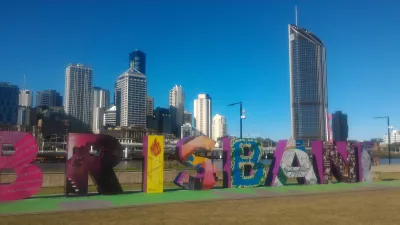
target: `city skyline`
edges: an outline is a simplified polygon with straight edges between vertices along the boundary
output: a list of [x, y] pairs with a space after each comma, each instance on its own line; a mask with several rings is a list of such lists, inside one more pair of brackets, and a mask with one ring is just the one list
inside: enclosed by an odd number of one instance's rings
[[[221, 3], [196, 5], [192, 3], [168, 3], [160, 7], [176, 13], [176, 19], [143, 2], [137, 5], [143, 15], [153, 12], [164, 18], [159, 26], [150, 21], [138, 25], [137, 29], [145, 31], [140, 34], [120, 30], [113, 25], [117, 20], [124, 28], [129, 20], [125, 20], [124, 10], [128, 5], [111, 6], [119, 14], [111, 21], [102, 20], [100, 16], [108, 13], [109, 7], [99, 6], [98, 11], [87, 14], [82, 11], [86, 6], [73, 7], [66, 4], [54, 4], [51, 12], [46, 10], [41, 3], [29, 5], [30, 11], [22, 8], [17, 11], [11, 9], [1, 15], [2, 19], [7, 20], [16, 14], [21, 15], [21, 20], [14, 20], [4, 26], [8, 39], [1, 38], [6, 54], [1, 58], [4, 63], [0, 67], [3, 74], [0, 80], [22, 86], [23, 74], [26, 74], [26, 89], [34, 91], [52, 88], [62, 93], [64, 80], [63, 73], [67, 63], [77, 61], [87, 64], [95, 70], [94, 85], [113, 90], [112, 81], [127, 65], [127, 55], [137, 47], [146, 52], [148, 64], [146, 73], [149, 85], [148, 93], [156, 100], [157, 106], [166, 107], [168, 103], [165, 94], [173, 84], [180, 83], [185, 89], [187, 99], [184, 105], [189, 109], [193, 108], [193, 101], [198, 93], [209, 93], [213, 98], [213, 111], [226, 116], [232, 134], [238, 136], [237, 110], [226, 108], [227, 103], [241, 101], [245, 103], [247, 117], [243, 124], [243, 136], [257, 136], [270, 137], [276, 140], [290, 137], [289, 82], [287, 24], [294, 23], [294, 5], [298, 4], [300, 25], [318, 35], [324, 42], [328, 50], [329, 112], [341, 110], [347, 113], [349, 118], [349, 139], [368, 139], [386, 134], [385, 124], [378, 120], [371, 120], [373, 116], [390, 115], [395, 128], [400, 122], [399, 114], [400, 107], [390, 104], [396, 101], [394, 96], [386, 96], [386, 92], [396, 90], [398, 63], [394, 54], [400, 46], [392, 41], [394, 23], [399, 7], [393, 3], [379, 4], [369, 2], [361, 5], [353, 3], [329, 3], [325, 5], [316, 1], [299, 4], [294, 0], [283, 4], [260, 3], [256, 6], [247, 5], [236, 3], [226, 6]], [[265, 84], [268, 91], [253, 87], [250, 91], [231, 92], [232, 87], [239, 84], [248, 87]], [[70, 24], [78, 24], [73, 27], [80, 34], [72, 37], [62, 35]], [[66, 20], [61, 8], [83, 16]], [[368, 33], [370, 24], [384, 24], [377, 33]], [[56, 15], [52, 21], [43, 21], [37, 15]], [[21, 31], [34, 37], [27, 41], [21, 40]], [[108, 35], [98, 35], [98, 31], [108, 28], [112, 30]], [[370, 16], [361, 21], [348, 18], [357, 18], [366, 13]], [[245, 76], [249, 79], [232, 79], [232, 75]], [[361, 87], [373, 87], [375, 92], [365, 91]], [[375, 101], [388, 107], [373, 107]], [[38, 32], [30, 28], [42, 23]], [[239, 11], [246, 19], [235, 18]], [[178, 11], [174, 7], [178, 5], [187, 9]], [[235, 31], [238, 26], [244, 28], [245, 32]], [[20, 58], [17, 53], [23, 51], [26, 57]], [[380, 77], [394, 78], [391, 83]], [[208, 16], [204, 18], [202, 10], [206, 10]], [[154, 30], [145, 29], [154, 25]], [[183, 22], [177, 18], [187, 18]], [[98, 23], [104, 24], [100, 30]], [[124, 32], [124, 36], [114, 35]], [[61, 24], [54, 28], [53, 23]]]

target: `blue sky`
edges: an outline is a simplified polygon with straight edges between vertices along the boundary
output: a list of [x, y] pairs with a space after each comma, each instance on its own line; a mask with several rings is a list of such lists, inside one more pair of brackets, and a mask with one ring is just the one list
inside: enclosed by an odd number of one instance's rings
[[372, 120], [373, 116], [391, 116], [391, 124], [400, 130], [400, 107], [398, 93], [400, 81], [400, 47], [399, 40], [400, 2], [368, 0], [360, 1], [283, 1], [195, 0], [97, 1], [92, 0], [24, 1], [15, 0], [4, 3], [0, 9], [0, 81], [7, 81], [22, 86], [24, 73], [27, 78], [27, 88], [35, 90], [56, 89], [64, 95], [65, 66], [70, 63], [82, 63], [94, 68], [94, 85], [112, 90], [116, 77], [128, 68], [128, 53], [138, 48], [147, 54], [148, 93], [155, 98], [155, 106], [167, 107], [168, 101], [168, 91], [176, 84], [182, 85], [186, 94], [185, 109], [193, 112], [193, 101], [199, 93], [208, 93], [212, 96], [213, 114], [218, 113], [227, 117], [229, 133], [237, 136], [239, 132], [238, 108], [226, 107], [229, 103], [243, 101], [247, 117], [243, 124], [243, 135], [269, 137], [276, 140], [290, 138], [288, 34], [288, 23], [294, 23], [294, 5], [298, 5], [298, 24], [316, 34], [326, 45], [327, 53], [329, 111], [342, 110], [349, 115], [350, 139], [368, 139], [382, 136], [386, 131], [385, 120]]

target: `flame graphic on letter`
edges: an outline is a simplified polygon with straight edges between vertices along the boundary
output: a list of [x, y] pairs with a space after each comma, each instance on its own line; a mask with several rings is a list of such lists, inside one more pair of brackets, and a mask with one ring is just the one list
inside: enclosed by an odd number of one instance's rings
[[151, 152], [154, 156], [158, 156], [161, 152], [161, 148], [160, 143], [156, 140], [158, 139], [154, 139], [154, 141], [151, 146], [150, 148]]

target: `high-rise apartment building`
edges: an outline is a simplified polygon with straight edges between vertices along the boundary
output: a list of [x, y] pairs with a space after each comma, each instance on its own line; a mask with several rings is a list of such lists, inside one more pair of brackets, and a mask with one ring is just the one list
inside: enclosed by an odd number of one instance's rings
[[104, 122], [104, 112], [109, 108], [110, 102], [110, 94], [108, 90], [100, 88], [101, 87], [93, 87], [93, 112], [92, 131], [95, 133], [99, 133], [103, 126]]
[[194, 122], [196, 130], [200, 131], [202, 134], [207, 136], [211, 138], [212, 136], [212, 120], [211, 116], [212, 110], [211, 99], [209, 95], [207, 94], [198, 94], [198, 99], [194, 100]]
[[15, 85], [9, 84], [11, 83], [0, 82], [0, 125], [17, 125], [18, 116], [19, 94], [19, 88]]
[[153, 116], [154, 114], [154, 98], [150, 96], [147, 96], [146, 109], [146, 115], [149, 116]]
[[36, 94], [36, 106], [46, 106], [53, 107], [51, 106], [60, 107], [62, 106], [62, 97], [59, 92], [58, 92], [55, 90], [45, 90], [41, 91], [37, 91]]
[[145, 53], [144, 53], [139, 50], [136, 50], [129, 54], [129, 68], [131, 69], [135, 69], [141, 73], [145, 75], [146, 75], [146, 57]]
[[290, 90], [291, 118], [292, 138], [298, 140], [303, 140], [307, 143], [311, 143], [312, 140], [328, 140], [327, 121], [327, 111], [328, 107], [327, 86], [326, 59], [326, 51], [323, 42], [316, 36], [307, 30], [294, 25], [288, 25], [289, 35], [289, 50], [290, 72]]
[[32, 107], [33, 99], [33, 94], [31, 90], [20, 90], [19, 93], [19, 106], [30, 107]]
[[173, 132], [178, 138], [181, 134], [180, 129], [184, 122], [184, 93], [182, 87], [182, 86], [177, 85], [171, 89], [169, 93], [169, 104], [172, 122], [172, 126]]
[[218, 114], [217, 114], [213, 117], [212, 126], [212, 139], [216, 141], [220, 138], [227, 136], [227, 126], [226, 119], [225, 117]]
[[184, 112], [184, 124], [187, 123], [189, 123], [191, 125], [193, 124], [192, 119], [193, 121], [193, 117], [192, 113], [185, 111]]
[[332, 114], [332, 129], [333, 141], [347, 141], [348, 137], [348, 119], [347, 114], [342, 113], [342, 111], [336, 111], [336, 112]]
[[103, 126], [112, 127], [116, 127], [117, 125], [117, 110], [115, 105], [104, 111], [104, 117]]
[[65, 111], [68, 115], [73, 117], [78, 120], [90, 126], [92, 122], [92, 112], [93, 108], [92, 103], [92, 89], [93, 71], [92, 69], [81, 64], [71, 64], [66, 68], [65, 85]]
[[115, 92], [116, 99], [115, 104], [117, 108], [117, 124], [119, 121], [119, 126], [133, 126], [146, 128], [146, 115], [147, 93], [147, 89], [146, 76], [142, 73], [136, 69], [130, 68], [125, 72], [118, 77], [116, 84], [116, 88]]

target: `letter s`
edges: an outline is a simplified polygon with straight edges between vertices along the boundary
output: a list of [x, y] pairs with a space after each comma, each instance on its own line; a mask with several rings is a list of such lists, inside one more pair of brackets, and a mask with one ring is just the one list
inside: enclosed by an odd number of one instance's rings
[[178, 143], [176, 148], [177, 152], [180, 162], [190, 167], [195, 168], [197, 172], [196, 176], [191, 176], [186, 172], [180, 172], [177, 176], [174, 181], [175, 184], [185, 189], [204, 190], [210, 189], [215, 186], [217, 180], [215, 164], [207, 155], [212, 155], [212, 152], [215, 145], [215, 141], [205, 136], [199, 136], [197, 137], [189, 137], [181, 139]]

